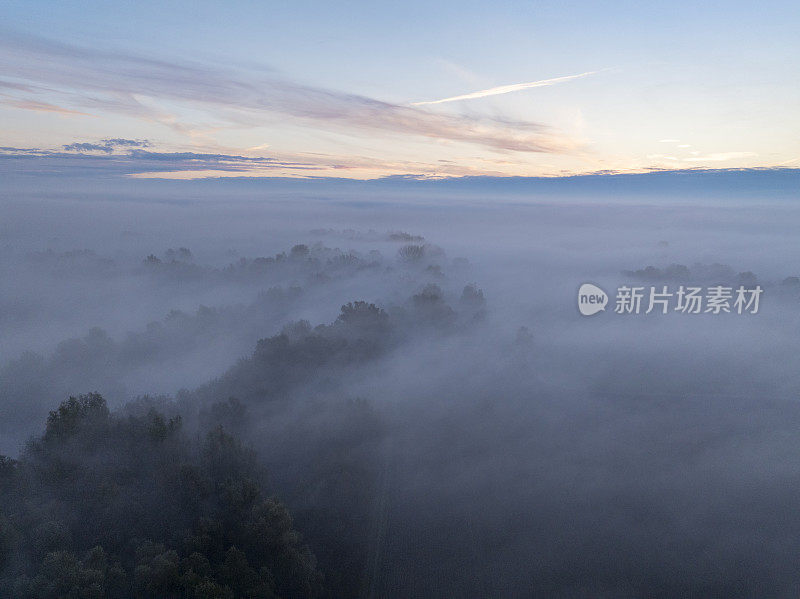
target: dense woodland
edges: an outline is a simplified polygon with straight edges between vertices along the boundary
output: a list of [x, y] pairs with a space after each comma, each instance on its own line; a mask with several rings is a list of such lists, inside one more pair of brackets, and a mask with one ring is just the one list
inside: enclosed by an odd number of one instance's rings
[[220, 426], [201, 435], [187, 434], [179, 417], [167, 418], [153, 408], [141, 415], [111, 414], [102, 396], [91, 394], [69, 398], [50, 414], [44, 434], [31, 442], [18, 460], [2, 458], [2, 579], [3, 596], [24, 598], [225, 597], [321, 597], [323, 578], [284, 505], [267, 495], [262, 474], [251, 452]]
[[[379, 359], [422, 329], [444, 334], [481, 317], [484, 307], [483, 292], [467, 284], [460, 295], [461, 315], [444, 302], [442, 288], [430, 282], [389, 313], [364, 300], [344, 304], [334, 323], [314, 327], [299, 320], [272, 337], [259, 340], [252, 355], [194, 391], [183, 390], [175, 397], [143, 395], [112, 410], [103, 396], [95, 392], [69, 397], [48, 414], [43, 433], [33, 435], [17, 458], [2, 457], [0, 480], [0, 597], [177, 597], [357, 597], [365, 588], [379, 473], [383, 422], [367, 400], [349, 396], [341, 387], [347, 372]], [[39, 398], [60, 381], [99, 371], [106, 381], [159, 359], [159, 352], [181, 352], [243, 321], [250, 322], [302, 295], [302, 289], [273, 287], [248, 306], [199, 310], [194, 316], [176, 313], [119, 343], [97, 328], [82, 339], [65, 341], [49, 359], [28, 354], [6, 366], [6, 394], [12, 379], [18, 380], [16, 393]], [[304, 245], [263, 263], [244, 261], [222, 270], [199, 269], [215, 277], [294, 262], [294, 268], [326, 280], [340, 270], [376, 269], [374, 253], [366, 263], [355, 255], [337, 253], [321, 264]], [[148, 269], [178, 268], [178, 276], [195, 276], [194, 266], [174, 259], [166, 263], [151, 255], [144, 262]], [[427, 253], [423, 246], [407, 246], [399, 252], [401, 266], [419, 262]], [[267, 440], [257, 449], [260, 428], [269, 427], [281, 443]], [[276, 494], [276, 488], [296, 506], [299, 526]], [[318, 398], [310, 415], [298, 396]]]

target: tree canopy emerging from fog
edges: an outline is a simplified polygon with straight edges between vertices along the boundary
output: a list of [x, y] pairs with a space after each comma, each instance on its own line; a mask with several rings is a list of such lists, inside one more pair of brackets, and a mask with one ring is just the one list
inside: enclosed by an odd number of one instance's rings
[[264, 495], [264, 477], [251, 452], [219, 426], [199, 438], [186, 434], [180, 417], [169, 418], [153, 409], [139, 415], [110, 413], [103, 398], [95, 393], [67, 399], [49, 416], [44, 434], [30, 442], [18, 460], [0, 457], [0, 597], [5, 598], [155, 598], [316, 597], [322, 592], [322, 577], [309, 550], [304, 545], [284, 505]]

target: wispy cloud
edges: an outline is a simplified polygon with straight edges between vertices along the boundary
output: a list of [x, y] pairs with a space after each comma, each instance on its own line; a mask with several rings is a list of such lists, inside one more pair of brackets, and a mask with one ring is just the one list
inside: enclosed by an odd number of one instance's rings
[[490, 175], [504, 175], [501, 171], [482, 168], [478, 169], [459, 163], [433, 165], [423, 162], [382, 160], [371, 157], [314, 153], [278, 153], [269, 157], [244, 156], [232, 153], [190, 152], [160, 152], [134, 148], [113, 152], [106, 151], [106, 146], [98, 143], [78, 142], [63, 146], [63, 150], [35, 148], [0, 147], [0, 177], [11, 174], [18, 175], [83, 176], [88, 174], [94, 177], [101, 175], [140, 178], [158, 178], [179, 179], [217, 177], [296, 177], [309, 178], [330, 176], [363, 179], [377, 178], [389, 175], [409, 175], [428, 178], [435, 177]]
[[262, 73], [225, 71], [198, 64], [168, 62], [116, 52], [87, 49], [35, 38], [5, 35], [0, 41], [0, 52], [15, 58], [0, 62], [0, 75], [20, 85], [44, 85], [61, 93], [79, 108], [119, 113], [163, 123], [174, 128], [189, 128], [142, 99], [147, 98], [206, 109], [213, 118], [238, 126], [259, 126], [269, 121], [268, 115], [280, 115], [326, 128], [340, 128], [352, 133], [383, 133], [421, 136], [453, 142], [462, 142], [505, 151], [565, 153], [576, 151], [581, 145], [573, 139], [541, 123], [505, 121], [498, 119], [437, 114], [415, 107], [398, 105], [363, 96], [300, 84]]
[[734, 151], [730, 152], [722, 152], [712, 153], [705, 155], [700, 155], [689, 158], [684, 158], [683, 161], [712, 162], [718, 162], [751, 157], [757, 156], [757, 153], [749, 151]]
[[702, 155], [698, 152], [691, 152], [692, 156], [688, 157], [681, 157], [659, 154], [651, 154], [647, 155], [647, 159], [658, 160], [664, 160], [690, 162], [719, 162], [754, 157], [758, 155], [757, 153], [748, 151], [733, 151], [729, 152], [719, 152]]
[[[213, 170], [246, 175], [256, 169], [263, 171], [286, 169], [294, 171], [308, 171], [319, 170], [319, 166], [310, 162], [280, 159], [272, 157], [250, 157], [232, 154], [193, 152], [154, 152], [136, 147], [125, 150], [121, 153], [112, 153], [110, 146], [85, 142], [77, 142], [63, 146], [63, 151], [35, 148], [0, 148], [0, 172], [8, 171], [20, 174], [28, 172], [58, 175], [69, 173], [80, 174], [81, 169], [88, 169], [93, 173], [103, 172], [114, 175], [135, 175], [145, 173], [168, 173], [176, 171], [195, 172]], [[134, 141], [130, 140], [111, 140], [116, 141]]]
[[427, 101], [423, 101], [411, 103], [412, 106], [417, 106], [438, 104], [456, 101], [475, 99], [505, 94], [538, 87], [545, 87], [572, 80], [586, 77], [597, 73], [601, 71], [592, 71], [583, 73], [542, 80], [500, 86], [460, 95], [437, 100]]
[[49, 112], [66, 115], [74, 115], [89, 116], [87, 113], [69, 109], [49, 103], [27, 99], [2, 99], [0, 103], [1, 104], [25, 110], [29, 110], [41, 112]]

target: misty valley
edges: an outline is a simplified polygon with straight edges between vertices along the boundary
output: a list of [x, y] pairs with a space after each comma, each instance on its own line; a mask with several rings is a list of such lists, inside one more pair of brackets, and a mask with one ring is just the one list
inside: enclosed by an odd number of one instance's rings
[[[480, 195], [453, 204], [445, 194], [408, 185], [409, 203], [398, 211], [389, 193], [366, 211], [351, 190], [322, 200], [304, 190], [253, 199], [250, 185], [211, 186], [203, 205], [149, 192], [146, 182], [111, 200], [89, 192], [81, 199], [21, 194], [6, 203], [0, 248], [0, 294], [0, 594], [8, 598], [105, 597], [718, 597], [791, 596], [800, 583], [794, 557], [800, 549], [799, 383], [800, 263], [794, 235], [800, 211], [776, 198], [770, 211], [759, 206], [594, 200], [578, 195], [522, 201], [513, 195], [494, 198], [492, 212]], [[612, 291], [606, 309], [587, 317], [578, 312], [578, 286], [587, 280], [609, 293], [620, 285], [761, 287], [763, 294], [758, 314], [614, 314]]]

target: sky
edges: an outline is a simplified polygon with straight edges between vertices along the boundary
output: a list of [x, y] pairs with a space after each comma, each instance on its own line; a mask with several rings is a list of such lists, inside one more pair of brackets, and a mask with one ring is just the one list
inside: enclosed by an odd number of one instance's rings
[[393, 3], [357, 2], [54, 2], [5, 0], [0, 5], [0, 147], [32, 171], [80, 164], [117, 169], [132, 177], [264, 176], [374, 178], [396, 175], [419, 177], [492, 176], [557, 176], [605, 172], [643, 172], [662, 169], [800, 167], [800, 36], [800, 6], [795, 2], [614, 2], [415, 2]]

